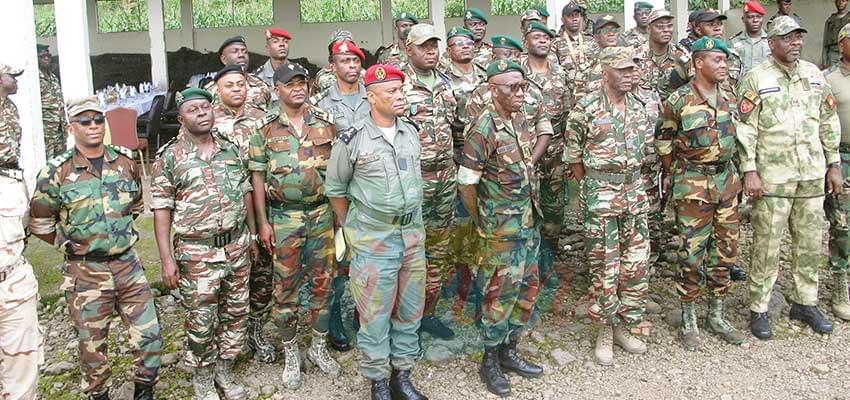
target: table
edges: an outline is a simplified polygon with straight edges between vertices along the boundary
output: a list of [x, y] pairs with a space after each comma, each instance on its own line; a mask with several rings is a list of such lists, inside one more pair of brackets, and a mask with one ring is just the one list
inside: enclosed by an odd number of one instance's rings
[[115, 103], [106, 106], [106, 111], [121, 107], [127, 108], [135, 110], [138, 117], [150, 110], [154, 98], [159, 95], [164, 95], [166, 91], [159, 91], [155, 92], [141, 94], [137, 94], [135, 97], [123, 99]]

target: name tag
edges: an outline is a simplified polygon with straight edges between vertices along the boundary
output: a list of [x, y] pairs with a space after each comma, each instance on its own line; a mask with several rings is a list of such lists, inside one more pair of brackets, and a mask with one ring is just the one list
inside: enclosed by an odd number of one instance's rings
[[381, 155], [377, 154], [361, 154], [356, 161], [357, 165], [361, 165], [379, 160]]
[[513, 151], [517, 148], [516, 144], [510, 144], [497, 148], [496, 152], [499, 155], [505, 154]]
[[760, 96], [764, 94], [780, 92], [780, 88], [778, 87], [771, 87], [769, 88], [760, 89], [758, 92]]
[[599, 119], [595, 119], [592, 121], [593, 125], [598, 126], [603, 125], [607, 125], [612, 123], [611, 119], [609, 118], [603, 118]]
[[400, 158], [402, 159], [398, 159], [398, 167], [400, 171], [406, 171], [407, 169], [407, 160], [404, 158]]

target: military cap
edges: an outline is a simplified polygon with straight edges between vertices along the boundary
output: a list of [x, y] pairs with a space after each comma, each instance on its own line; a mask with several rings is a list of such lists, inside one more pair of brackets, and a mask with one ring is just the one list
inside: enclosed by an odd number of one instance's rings
[[674, 17], [668, 10], [662, 9], [656, 9], [651, 11], [649, 15], [648, 22], [650, 24], [660, 19], [668, 18], [673, 19]]
[[37, 53], [48, 51], [49, 53], [49, 45], [41, 44], [37, 44]]
[[219, 55], [221, 55], [222, 54], [224, 49], [229, 46], [233, 44], [240, 43], [247, 46], [245, 38], [242, 36], [236, 36], [227, 39], [222, 43], [218, 50]]
[[11, 76], [16, 77], [20, 75], [24, 72], [22, 69], [16, 69], [4, 64], [0, 64], [0, 74], [6, 74]]
[[655, 7], [652, 4], [644, 1], [636, 1], [634, 4], [634, 10], [638, 10], [647, 9], [651, 10]]
[[616, 69], [623, 69], [633, 67], [638, 67], [637, 63], [638, 59], [634, 54], [631, 47], [609, 47], [601, 50], [599, 54], [599, 61], [603, 66], [607, 66]]
[[338, 30], [340, 29], [333, 31], [331, 42], [341, 41], [343, 40], [354, 41], [353, 36], [351, 32], [347, 30]]
[[381, 83], [399, 80], [404, 82], [405, 78], [403, 73], [397, 67], [387, 64], [375, 64], [367, 69], [364, 76], [364, 86], [368, 86], [372, 84]]
[[551, 15], [548, 12], [548, 11], [544, 5], [538, 5], [533, 8], [538, 12], [538, 13], [541, 17], [546, 18], [547, 18]]
[[441, 36], [437, 35], [435, 30], [433, 26], [429, 24], [418, 24], [411, 27], [409, 32], [407, 36], [406, 43], [416, 45], [421, 45], [429, 40], [434, 39], [441, 40]]
[[542, 18], [537, 10], [533, 9], [529, 9], [525, 11], [521, 14], [520, 21], [522, 23], [526, 21], [540, 21], [543, 19]]
[[838, 41], [840, 42], [845, 38], [847, 38], [850, 34], [850, 22], [842, 27], [838, 34]]
[[807, 30], [801, 27], [793, 17], [783, 15], [778, 17], [774, 19], [773, 23], [768, 33], [768, 37], [779, 36], [783, 36], [792, 32], [796, 31], [800, 31], [807, 34]]
[[331, 52], [332, 55], [343, 54], [348, 54], [357, 55], [361, 60], [361, 62], [365, 61], [365, 55], [363, 51], [353, 42], [348, 40], [334, 42]]
[[245, 71], [243, 66], [236, 64], [231, 64], [226, 66], [217, 72], [214, 78], [215, 83], [216, 82], [223, 77], [229, 74], [238, 73], [244, 75]]
[[294, 78], [298, 76], [303, 76], [306, 80], [309, 76], [309, 73], [306, 68], [297, 63], [291, 62], [288, 61], [277, 68], [274, 74], [274, 81], [277, 82], [284, 83], [284, 84], [289, 82]]
[[562, 9], [562, 16], [567, 16], [572, 13], [576, 11], [578, 11], [584, 15], [585, 9], [578, 4], [574, 1], [571, 1], [571, 2], [565, 5]]
[[695, 41], [692, 45], [691, 52], [695, 54], [695, 53], [700, 52], [720, 52], [724, 53], [728, 56], [730, 55], [730, 51], [724, 41], [725, 40], [713, 38], [708, 36], [705, 36]]
[[507, 59], [492, 61], [488, 66], [486, 70], [488, 80], [493, 77], [502, 74], [514, 71], [520, 72], [524, 78], [525, 74], [521, 66], [517, 63], [511, 60]]
[[286, 30], [282, 29], [274, 28], [270, 28], [266, 29], [265, 34], [266, 39], [269, 39], [273, 37], [282, 37], [291, 40], [292, 38], [291, 34]]
[[698, 9], [693, 11], [689, 14], [688, 21], [690, 22], [694, 22], [699, 16], [705, 12], [705, 10], [703, 9]]
[[524, 35], [530, 33], [533, 31], [539, 31], [547, 34], [551, 38], [556, 37], [556, 34], [541, 23], [537, 21], [533, 21], [527, 25]]
[[614, 25], [618, 28], [620, 28], [620, 25], [612, 15], [608, 14], [601, 16], [597, 18], [593, 25], [593, 32], [596, 33], [603, 27], [610, 24]]
[[447, 39], [449, 39], [456, 36], [465, 36], [471, 39], [474, 39], [474, 33], [464, 28], [459, 26], [455, 26], [450, 29], [447, 34]]
[[206, 99], [207, 101], [212, 102], [213, 98], [211, 93], [201, 88], [191, 87], [175, 94], [175, 98], [178, 108], [184, 103], [191, 100]]
[[464, 18], [466, 20], [480, 20], [485, 24], [489, 24], [487, 19], [482, 11], [476, 8], [468, 8], [465, 13]]
[[790, 3], [793, 1], [791, 0], [778, 0], [775, 2], [780, 3]]
[[693, 22], [701, 23], [702, 22], [708, 22], [713, 21], [718, 19], [722, 20], [726, 20], [728, 18], [724, 15], [720, 14], [717, 10], [713, 9], [706, 9], [708, 10], [703, 10], [694, 17]]
[[420, 23], [418, 18], [412, 14], [408, 12], [403, 11], [395, 18], [395, 22], [401, 21], [405, 20], [413, 23], [414, 24], [418, 24]]
[[65, 107], [68, 115], [72, 117], [76, 116], [86, 111], [94, 111], [100, 113], [104, 113], [96, 96], [89, 96], [80, 98], [73, 99], [66, 102]]
[[762, 5], [758, 1], [752, 0], [746, 2], [743, 7], [743, 13], [751, 12], [756, 13], [763, 16], [766, 15], [766, 11]]
[[509, 35], [493, 35], [491, 38], [492, 44], [494, 48], [501, 48], [516, 49], [523, 52], [523, 47], [520, 41], [514, 38]]

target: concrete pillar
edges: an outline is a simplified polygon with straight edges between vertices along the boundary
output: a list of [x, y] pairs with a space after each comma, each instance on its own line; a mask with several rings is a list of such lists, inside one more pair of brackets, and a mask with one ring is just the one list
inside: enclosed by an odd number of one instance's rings
[[64, 0], [54, 2], [57, 32], [58, 53], [61, 59], [60, 68], [62, 78], [62, 90], [65, 99], [71, 99], [93, 95], [92, 71], [90, 61], [89, 30], [89, 20], [87, 0]]
[[670, 0], [671, 8], [670, 12], [674, 15], [675, 33], [674, 41], [678, 41], [687, 36], [688, 10], [688, 4], [687, 0]]
[[394, 43], [395, 39], [394, 34], [395, 27], [393, 19], [392, 8], [392, 4], [391, 0], [380, 0], [380, 10], [381, 32], [381, 36], [382, 46], [385, 46]]
[[[0, 63], [9, 65], [14, 68], [25, 69], [24, 73], [17, 78], [18, 86], [17, 94], [10, 97], [17, 106], [22, 130], [20, 167], [24, 170], [25, 178], [31, 193], [34, 189], [35, 179], [38, 172], [45, 164], [45, 153], [43, 135], [40, 88], [36, 48], [36, 39], [33, 4], [32, 0], [4, 0], [5, 20], [0, 26], [0, 37], [11, 38], [4, 43], [4, 50], [0, 58]], [[62, 55], [64, 63], [64, 52]]]
[[439, 49], [441, 54], [446, 51], [447, 44], [447, 40], [445, 40], [447, 32], [445, 22], [445, 0], [431, 0], [429, 3], [429, 12], [437, 35], [444, 39], [439, 41]]
[[167, 65], [167, 58], [165, 36], [163, 8], [163, 0], [147, 0], [149, 25], [150, 48], [151, 64], [151, 82], [156, 90], [168, 90], [169, 84]]
[[547, 25], [550, 29], [555, 30], [556, 34], [561, 24], [561, 11], [563, 7], [567, 2], [563, 0], [546, 0], [546, 7], [549, 14], [550, 14]]
[[722, 14], [729, 10], [731, 8], [730, 1], [731, 0], [718, 0], [718, 8], [720, 13]]
[[181, 27], [180, 29], [181, 45], [188, 48], [193, 49], [195, 48], [194, 33], [192, 0], [180, 0], [180, 15]]

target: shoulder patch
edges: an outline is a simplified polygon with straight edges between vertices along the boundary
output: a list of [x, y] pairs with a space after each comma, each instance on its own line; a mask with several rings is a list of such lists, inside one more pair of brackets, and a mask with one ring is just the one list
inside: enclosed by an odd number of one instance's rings
[[834, 96], [830, 93], [828, 95], [825, 100], [826, 105], [831, 109], [829, 110], [835, 111], [836, 109], [836, 104]]
[[337, 131], [337, 140], [341, 141], [346, 145], [350, 143], [350, 142], [359, 131], [356, 127], [350, 127], [348, 129]]
[[112, 148], [112, 149], [129, 158], [132, 160], [134, 156], [133, 155], [133, 151], [128, 148], [122, 146], [111, 144], [110, 144], [106, 146], [108, 146]]

